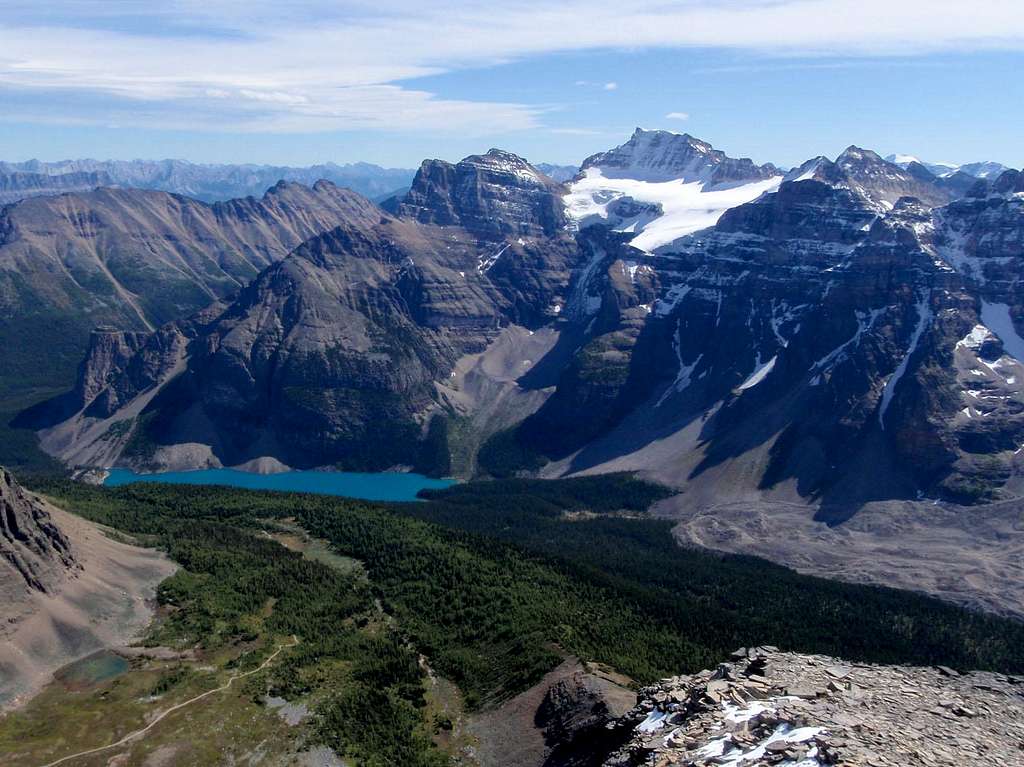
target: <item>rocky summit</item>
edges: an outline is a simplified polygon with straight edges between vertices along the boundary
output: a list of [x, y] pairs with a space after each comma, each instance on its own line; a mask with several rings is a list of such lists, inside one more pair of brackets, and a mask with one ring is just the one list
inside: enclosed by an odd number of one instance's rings
[[689, 767], [775, 765], [873, 767], [953, 767], [968, 764], [1018, 764], [1024, 756], [1024, 678], [983, 672], [960, 673], [948, 667], [928, 668], [848, 663], [824, 656], [780, 652], [774, 647], [743, 648], [716, 669], [667, 679], [640, 691], [640, 703], [610, 728], [626, 727], [632, 731], [627, 744], [603, 763], [608, 767], [669, 766]]

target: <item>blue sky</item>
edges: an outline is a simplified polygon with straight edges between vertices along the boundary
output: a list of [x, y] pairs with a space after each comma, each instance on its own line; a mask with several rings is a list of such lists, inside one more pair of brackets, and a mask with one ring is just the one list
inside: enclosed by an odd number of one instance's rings
[[454, 159], [498, 145], [537, 161], [572, 163], [624, 141], [635, 126], [691, 132], [733, 155], [790, 166], [816, 154], [834, 155], [850, 144], [951, 162], [994, 159], [1020, 168], [1024, 163], [1020, 127], [1024, 122], [1024, 4], [1010, 0], [886, 0], [684, 0], [680, 2], [568, 0], [556, 6], [531, 0], [435, 2], [173, 0], [165, 2], [51, 0], [47, 3], [6, 0], [0, 36], [0, 159], [179, 157], [202, 162], [270, 162], [286, 164], [363, 160], [391, 166], [414, 166], [426, 156]]

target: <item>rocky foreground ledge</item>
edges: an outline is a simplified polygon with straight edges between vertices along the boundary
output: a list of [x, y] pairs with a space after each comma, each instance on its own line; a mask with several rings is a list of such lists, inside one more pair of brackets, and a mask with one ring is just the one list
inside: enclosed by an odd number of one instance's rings
[[688, 767], [778, 765], [814, 767], [821, 765], [905, 766], [1024, 765], [1024, 678], [979, 671], [962, 675], [951, 669], [848, 664], [823, 656], [783, 653], [772, 647], [742, 648], [716, 670], [671, 678], [641, 690], [638, 705], [618, 722], [633, 727], [630, 742], [604, 763], [609, 767], [680, 765]]

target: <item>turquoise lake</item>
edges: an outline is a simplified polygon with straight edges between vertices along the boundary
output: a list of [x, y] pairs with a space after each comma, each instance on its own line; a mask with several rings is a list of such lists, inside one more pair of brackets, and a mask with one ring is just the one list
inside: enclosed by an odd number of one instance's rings
[[229, 469], [214, 469], [146, 474], [137, 474], [129, 469], [112, 469], [103, 485], [113, 487], [138, 482], [151, 482], [199, 485], [218, 485], [260, 490], [303, 492], [382, 501], [412, 501], [420, 490], [445, 488], [453, 484], [453, 480], [433, 479], [416, 473], [371, 473], [312, 471], [292, 471], [274, 474], [259, 474]]

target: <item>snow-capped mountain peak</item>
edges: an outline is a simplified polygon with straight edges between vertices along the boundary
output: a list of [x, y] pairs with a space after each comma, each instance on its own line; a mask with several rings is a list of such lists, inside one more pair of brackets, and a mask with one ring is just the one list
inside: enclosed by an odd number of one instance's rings
[[710, 144], [685, 133], [681, 134], [662, 130], [647, 130], [638, 127], [628, 141], [613, 149], [590, 156], [582, 164], [582, 169], [599, 168], [606, 178], [628, 178], [652, 182], [679, 181], [713, 184], [764, 179], [779, 175], [774, 165], [756, 165], [750, 158], [733, 159]]
[[758, 165], [748, 158], [734, 159], [707, 143], [688, 134], [638, 128], [627, 142], [611, 150], [593, 155], [585, 160], [565, 199], [569, 216], [581, 228], [594, 223], [610, 224], [616, 231], [633, 233], [632, 246], [651, 252], [664, 248], [684, 236], [714, 225], [726, 210], [753, 200], [765, 192], [776, 190], [783, 176], [773, 164]]

